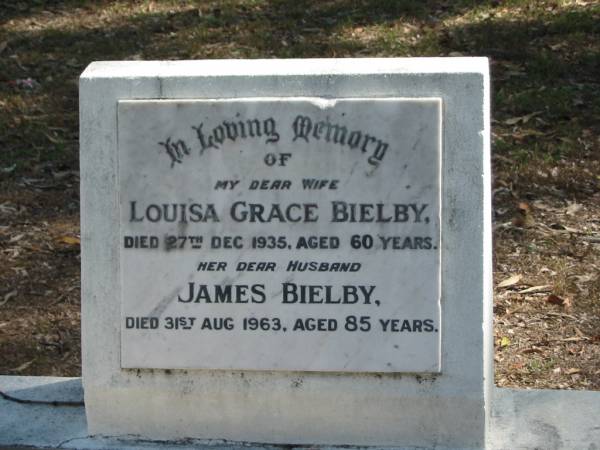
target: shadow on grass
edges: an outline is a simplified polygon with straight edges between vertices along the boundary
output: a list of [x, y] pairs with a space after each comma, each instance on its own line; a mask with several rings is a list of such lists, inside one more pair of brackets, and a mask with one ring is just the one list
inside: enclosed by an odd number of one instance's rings
[[[489, 56], [494, 60], [495, 116], [502, 117], [539, 111], [557, 123], [579, 117], [584, 126], [597, 126], [600, 103], [597, 75], [600, 71], [598, 16], [574, 7], [563, 14], [543, 15], [534, 19], [497, 18], [446, 25], [441, 20], [485, 7], [491, 2], [469, 1], [349, 1], [309, 1], [271, 0], [266, 2], [236, 1], [174, 4], [173, 11], [135, 13], [126, 17], [115, 15], [110, 21], [79, 27], [71, 25], [60, 28], [35, 30], [8, 36], [10, 57], [0, 60], [0, 92], [7, 104], [0, 116], [0, 144], [6, 149], [0, 157], [4, 164], [18, 158], [51, 159], [58, 155], [75, 165], [77, 160], [77, 77], [89, 62], [96, 60], [155, 59], [347, 57], [356, 56], [434, 56], [459, 52], [464, 55]], [[76, 7], [83, 7], [87, 12], [98, 13], [102, 10], [101, 2], [71, 1], [31, 2], [28, 8], [14, 6], [4, 11], [1, 18], [24, 16], [47, 7], [66, 15]], [[40, 83], [38, 88], [26, 92], [14, 86], [14, 80], [32, 78]], [[356, 38], [351, 31], [358, 27], [370, 27], [368, 39]], [[409, 41], [399, 26], [411, 23], [416, 30]], [[49, 149], [47, 152], [23, 152], [24, 148]], [[518, 76], [510, 76], [517, 66]]]
[[102, 2], [98, 1], [93, 2], [88, 0], [36, 0], [20, 1], [2, 0], [0, 3], [0, 26], [14, 19], [30, 18], [43, 13], [44, 11], [51, 12], [66, 12], [71, 11], [75, 8], [87, 6], [94, 4], [100, 6]]

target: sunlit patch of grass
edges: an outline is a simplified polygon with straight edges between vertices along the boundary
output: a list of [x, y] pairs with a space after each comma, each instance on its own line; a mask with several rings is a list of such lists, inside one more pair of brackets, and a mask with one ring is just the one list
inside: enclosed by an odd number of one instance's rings
[[541, 360], [543, 359], [531, 359], [527, 364], [527, 367], [530, 373], [535, 374], [541, 374], [549, 371], [554, 368], [556, 363], [554, 359], [552, 358]]
[[[437, 2], [433, 1], [369, 1], [348, 2], [344, 0], [295, 2], [280, 0], [236, 0], [199, 2], [168, 0], [97, 2], [67, 0], [48, 6], [34, 6], [1, 22], [0, 39], [7, 42], [6, 57], [0, 64], [5, 81], [30, 77], [41, 83], [40, 91], [30, 97], [22, 93], [24, 101], [52, 111], [49, 125], [68, 128], [70, 132], [62, 144], [54, 144], [59, 153], [75, 153], [76, 117], [70, 114], [76, 107], [76, 77], [91, 60], [126, 59], [270, 58], [391, 56], [490, 55], [500, 76], [495, 83], [495, 117], [500, 120], [541, 111], [540, 119], [553, 125], [533, 124], [540, 134], [522, 141], [503, 140], [498, 149], [505, 154], [513, 154], [523, 165], [537, 156], [549, 163], [569, 156], [576, 146], [565, 142], [553, 142], [562, 137], [572, 138], [570, 118], [579, 114], [582, 119], [574, 128], [592, 126], [600, 109], [600, 98], [591, 73], [599, 66], [598, 7], [590, 3], [514, 0], [502, 2], [478, 1]], [[19, 125], [11, 136], [28, 135], [38, 145], [46, 145], [36, 128]], [[16, 150], [23, 145], [8, 137], [8, 150], [0, 158], [9, 159], [27, 154]], [[8, 105], [6, 124], [11, 123], [9, 118], [24, 113], [15, 105]], [[36, 97], [52, 94], [56, 100], [39, 102]], [[8, 89], [0, 84], [0, 93], [6, 95]]]

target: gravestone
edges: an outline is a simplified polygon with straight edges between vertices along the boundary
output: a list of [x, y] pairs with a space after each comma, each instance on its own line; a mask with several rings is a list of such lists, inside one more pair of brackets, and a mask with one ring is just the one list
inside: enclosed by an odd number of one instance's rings
[[193, 438], [290, 444], [417, 446], [443, 448], [482, 448], [485, 444], [492, 376], [491, 341], [491, 246], [489, 176], [489, 85], [487, 60], [481, 58], [146, 62], [92, 63], [81, 76], [82, 312], [83, 378], [89, 433], [138, 436], [151, 439]]

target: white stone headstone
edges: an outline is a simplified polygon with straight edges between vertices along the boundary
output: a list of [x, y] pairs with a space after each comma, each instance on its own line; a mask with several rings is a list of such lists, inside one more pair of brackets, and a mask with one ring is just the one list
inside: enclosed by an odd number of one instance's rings
[[362, 372], [438, 372], [440, 367], [440, 228], [440, 99], [266, 99], [172, 101], [168, 100], [120, 101], [118, 108], [119, 191], [121, 212], [121, 366], [125, 368], [182, 368]]
[[482, 58], [145, 62], [92, 63], [81, 77], [81, 163], [82, 199], [83, 374], [89, 429], [93, 434], [137, 434], [149, 438], [198, 438], [295, 444], [337, 444], [458, 447], [482, 447], [486, 436], [488, 392], [491, 381], [491, 267], [489, 175], [489, 85], [487, 60]]

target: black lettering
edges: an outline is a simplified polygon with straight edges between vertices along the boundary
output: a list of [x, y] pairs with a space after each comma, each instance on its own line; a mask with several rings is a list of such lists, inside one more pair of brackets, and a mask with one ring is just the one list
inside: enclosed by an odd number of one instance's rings
[[293, 127], [294, 137], [292, 141], [296, 141], [299, 138], [303, 139], [308, 143], [308, 136], [312, 128], [312, 123], [311, 119], [307, 116], [298, 115], [293, 123]]

